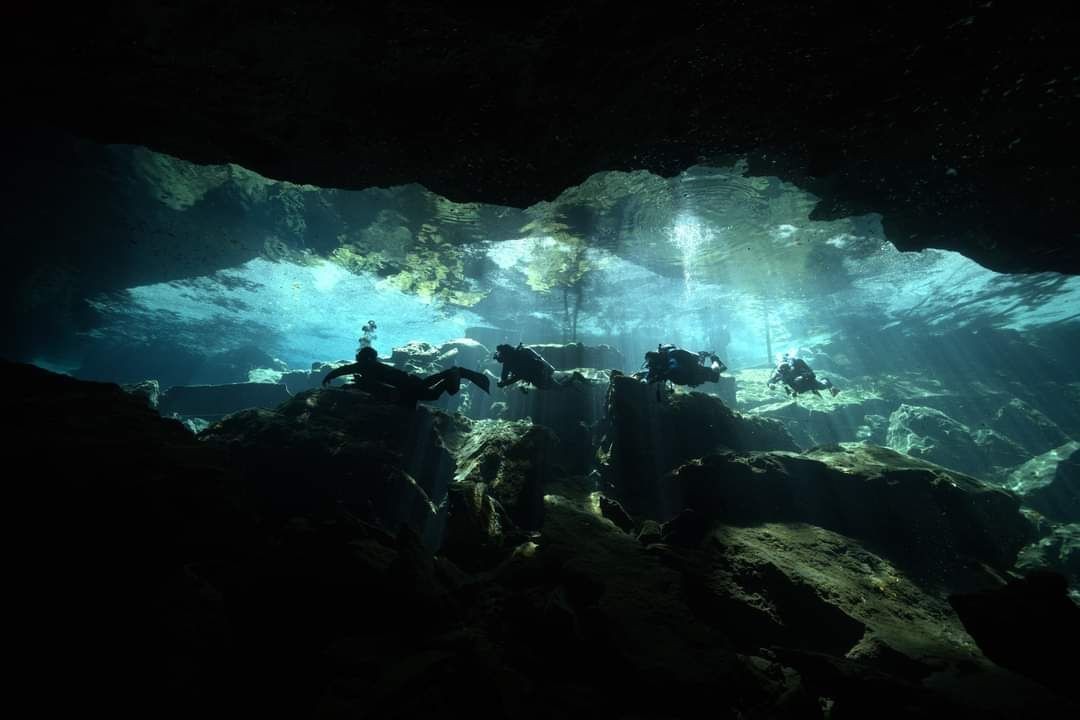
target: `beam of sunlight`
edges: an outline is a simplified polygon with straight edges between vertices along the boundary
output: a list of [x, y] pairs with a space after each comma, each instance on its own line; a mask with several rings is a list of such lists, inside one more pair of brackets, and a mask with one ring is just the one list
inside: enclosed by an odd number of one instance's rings
[[688, 294], [692, 294], [695, 264], [701, 250], [714, 242], [715, 234], [711, 228], [706, 227], [694, 216], [683, 213], [676, 218], [669, 231], [671, 243], [680, 251], [685, 290]]

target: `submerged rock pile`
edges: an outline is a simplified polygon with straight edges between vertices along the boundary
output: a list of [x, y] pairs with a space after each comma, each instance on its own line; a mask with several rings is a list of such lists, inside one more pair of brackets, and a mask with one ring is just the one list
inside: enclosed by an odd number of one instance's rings
[[244, 713], [378, 717], [465, 713], [487, 717], [620, 716], [699, 717], [701, 706], [724, 718], [900, 717], [916, 715], [1067, 716], [1078, 711], [1072, 689], [1050, 665], [1032, 660], [1038, 637], [1073, 645], [1078, 607], [1066, 599], [1062, 575], [1036, 575], [1032, 593], [1009, 586], [1018, 554], [1025, 570], [1051, 555], [1063, 566], [1072, 563], [1072, 536], [1057, 529], [1040, 539], [1017, 494], [890, 449], [847, 443], [800, 452], [780, 420], [739, 414], [708, 394], [680, 393], [660, 399], [641, 383], [615, 374], [594, 432], [603, 439], [593, 463], [582, 464], [556, 429], [526, 420], [473, 420], [426, 407], [405, 410], [338, 387], [303, 391], [273, 409], [250, 409], [227, 417], [196, 436], [116, 386], [79, 382], [25, 366], [4, 365], [14, 393], [16, 459], [43, 479], [51, 512], [27, 537], [49, 558], [35, 575], [36, 604], [54, 616], [44, 640], [65, 662], [57, 670], [82, 702], [111, 699], [118, 712], [156, 707], [164, 697], [181, 714], [207, 705]]
[[632, 513], [651, 511], [662, 515], [679, 508], [667, 507], [659, 484], [664, 475], [687, 461], [724, 449], [739, 450], [799, 450], [780, 421], [749, 415], [745, 416], [732, 410], [716, 397], [697, 392], [677, 393], [664, 400], [657, 397], [658, 389], [621, 374], [612, 376], [608, 392], [605, 426], [599, 449], [602, 472], [615, 497]]

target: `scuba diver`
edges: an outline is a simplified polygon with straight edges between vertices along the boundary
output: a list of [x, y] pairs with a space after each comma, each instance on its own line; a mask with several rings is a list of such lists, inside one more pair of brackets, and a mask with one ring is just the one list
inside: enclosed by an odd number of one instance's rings
[[[534, 350], [519, 343], [516, 348], [507, 344], [501, 344], [497, 346], [493, 359], [502, 364], [501, 378], [496, 385], [501, 388], [506, 387], [520, 381], [525, 381], [539, 389], [561, 389], [569, 386], [574, 382], [585, 382], [584, 376], [576, 370], [568, 377], [557, 380], [554, 367]], [[522, 392], [528, 392], [523, 387]]]
[[[659, 344], [657, 351], [646, 352], [642, 370], [632, 376], [649, 384], [668, 381], [674, 384], [694, 387], [707, 382], [718, 382], [721, 372], [727, 369], [714, 352], [706, 351], [695, 353], [679, 348], [672, 344]], [[657, 393], [659, 399], [659, 387]]]
[[778, 382], [783, 382], [785, 391], [789, 395], [796, 397], [803, 392], [811, 392], [820, 398], [820, 390], [828, 389], [834, 397], [840, 391], [827, 379], [818, 380], [815, 373], [803, 359], [785, 352], [774, 373], [767, 382], [770, 389]]
[[372, 346], [364, 346], [356, 353], [356, 362], [334, 369], [326, 375], [322, 382], [325, 387], [333, 379], [344, 375], [355, 374], [353, 387], [386, 399], [395, 399], [403, 405], [413, 406], [420, 401], [433, 401], [445, 394], [454, 395], [459, 392], [462, 377], [489, 393], [490, 380], [485, 374], [468, 369], [455, 366], [423, 378], [383, 363], [377, 359], [377, 353]]

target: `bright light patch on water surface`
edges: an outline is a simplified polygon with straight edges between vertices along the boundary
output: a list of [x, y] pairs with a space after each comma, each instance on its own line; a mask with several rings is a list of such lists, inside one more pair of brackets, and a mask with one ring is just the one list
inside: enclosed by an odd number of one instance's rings
[[363, 323], [373, 318], [378, 324], [376, 348], [387, 356], [392, 348], [416, 339], [436, 343], [462, 336], [468, 325], [484, 324], [474, 313], [453, 308], [445, 312], [438, 304], [403, 292], [373, 276], [354, 275], [334, 263], [319, 261], [309, 266], [255, 259], [240, 267], [206, 277], [130, 288], [122, 299], [99, 300], [94, 305], [111, 320], [99, 334], [125, 336], [134, 339], [167, 339], [210, 353], [253, 343], [297, 368], [318, 360], [350, 359], [355, 352]]

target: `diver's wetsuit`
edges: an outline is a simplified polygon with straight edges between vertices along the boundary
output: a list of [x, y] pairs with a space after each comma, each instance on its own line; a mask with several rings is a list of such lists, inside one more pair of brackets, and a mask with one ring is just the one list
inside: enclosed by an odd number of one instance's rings
[[555, 378], [555, 368], [534, 350], [520, 343], [516, 348], [505, 344], [498, 346], [494, 359], [503, 365], [498, 387], [506, 387], [520, 381], [525, 381], [539, 389], [553, 389], [566, 387], [575, 381], [584, 381], [584, 377], [577, 370], [568, 378], [561, 380]]
[[[695, 387], [706, 382], [718, 382], [721, 372], [727, 368], [715, 354], [707, 352], [695, 353], [670, 345], [659, 345], [657, 351], [646, 352], [643, 368], [648, 369], [643, 378], [649, 383], [668, 381], [680, 385]], [[703, 364], [703, 360], [711, 360], [712, 364], [708, 366]]]
[[811, 392], [820, 397], [820, 390], [828, 390], [835, 396], [839, 391], [828, 379], [818, 380], [815, 373], [802, 358], [787, 358], [779, 364], [774, 373], [767, 382], [770, 387], [778, 382], [783, 382], [789, 394], [796, 396], [805, 392]]
[[386, 398], [395, 395], [401, 404], [414, 405], [418, 402], [436, 400], [444, 394], [454, 395], [459, 392], [462, 376], [471, 381], [486, 392], [489, 388], [489, 379], [481, 373], [455, 366], [423, 378], [374, 360], [361, 361], [332, 370], [323, 380], [324, 386], [334, 378], [350, 374], [356, 375], [355, 387], [377, 396]]

